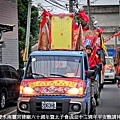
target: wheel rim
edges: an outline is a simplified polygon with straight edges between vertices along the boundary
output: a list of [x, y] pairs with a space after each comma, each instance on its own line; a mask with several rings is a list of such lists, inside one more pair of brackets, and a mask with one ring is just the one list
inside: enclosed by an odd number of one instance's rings
[[1, 108], [4, 108], [5, 106], [5, 95], [2, 95], [1, 102]]

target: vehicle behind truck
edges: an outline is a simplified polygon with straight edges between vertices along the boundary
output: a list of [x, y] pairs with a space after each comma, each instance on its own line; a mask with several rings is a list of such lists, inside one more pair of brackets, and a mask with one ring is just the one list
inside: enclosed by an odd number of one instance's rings
[[117, 75], [116, 71], [117, 73], [116, 68], [117, 64], [115, 60], [115, 50], [111, 49], [106, 50], [108, 51], [108, 56], [105, 57], [106, 62], [105, 69], [105, 74], [104, 72], [105, 76], [105, 78], [104, 76], [105, 81], [112, 81], [112, 83], [116, 83], [116, 73]]

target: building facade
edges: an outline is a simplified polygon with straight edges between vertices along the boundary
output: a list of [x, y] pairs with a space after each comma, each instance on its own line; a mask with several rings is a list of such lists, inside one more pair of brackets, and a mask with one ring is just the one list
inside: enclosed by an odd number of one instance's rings
[[18, 41], [18, 15], [17, 4], [17, 0], [0, 0], [0, 23], [2, 24], [9, 25], [13, 25], [14, 27], [13, 26], [13, 31], [4, 32], [3, 37], [5, 45], [5, 47], [0, 48], [1, 50], [1, 60], [0, 62], [4, 63], [11, 64], [17, 69], [19, 68], [19, 56]]
[[[105, 39], [113, 35], [115, 32], [120, 30], [120, 6], [118, 5], [93, 5], [95, 6], [90, 6], [91, 19], [92, 21], [96, 21], [98, 22], [96, 26], [100, 26], [100, 27], [104, 28], [103, 36], [104, 38]], [[107, 48], [116, 48], [116, 44], [118, 46], [120, 46], [120, 37], [114, 37], [107, 42], [105, 44]], [[88, 12], [87, 6], [84, 6], [84, 9], [87, 14]]]

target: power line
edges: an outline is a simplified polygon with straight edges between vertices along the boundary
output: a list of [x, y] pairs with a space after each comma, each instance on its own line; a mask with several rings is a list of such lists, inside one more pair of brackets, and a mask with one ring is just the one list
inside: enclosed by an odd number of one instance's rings
[[54, 0], [49, 0], [52, 2], [58, 5], [64, 7], [62, 8], [67, 8], [58, 2]]
[[64, 2], [65, 4], [65, 2], [69, 3], [67, 1], [59, 0], [60, 2]]
[[52, 5], [64, 10], [68, 10], [67, 9], [61, 8], [61, 7], [54, 4], [46, 0], [45, 1]]

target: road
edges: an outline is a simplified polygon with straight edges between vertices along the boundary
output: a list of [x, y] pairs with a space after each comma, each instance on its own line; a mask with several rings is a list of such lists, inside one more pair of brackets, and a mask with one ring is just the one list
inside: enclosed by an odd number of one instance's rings
[[[117, 115], [119, 114], [120, 116], [120, 88], [118, 88], [116, 84], [106, 83], [104, 86], [104, 87], [101, 92], [101, 103], [97, 108], [97, 115]], [[7, 115], [5, 116], [10, 115], [16, 115], [16, 103], [12, 103], [14, 104], [8, 104], [6, 108], [4, 110], [0, 110], [0, 115]]]
[[97, 114], [100, 115], [100, 114], [105, 115], [113, 115], [113, 114], [115, 115], [120, 114], [120, 88], [118, 88], [116, 84], [106, 83], [104, 86], [104, 87], [101, 92], [101, 103], [97, 108]]

